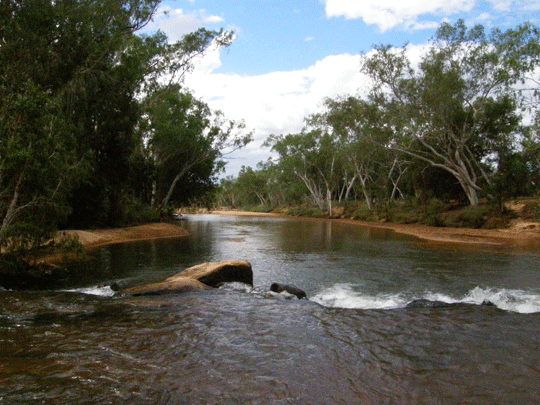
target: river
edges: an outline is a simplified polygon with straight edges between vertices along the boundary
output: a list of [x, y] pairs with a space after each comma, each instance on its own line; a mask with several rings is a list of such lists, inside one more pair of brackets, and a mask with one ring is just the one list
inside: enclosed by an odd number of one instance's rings
[[[0, 291], [0, 404], [350, 404], [534, 404], [540, 399], [540, 251], [424, 243], [416, 238], [397, 235], [390, 231], [322, 220], [194, 215], [181, 223], [193, 236], [113, 245], [94, 250], [92, 260], [77, 265], [74, 276], [61, 290], [30, 292]], [[107, 286], [114, 282], [130, 286], [161, 280], [197, 263], [233, 259], [249, 259], [254, 270], [254, 288], [234, 284], [211, 291], [156, 297], [119, 297]], [[267, 292], [272, 282], [292, 284], [306, 291], [309, 301]], [[441, 308], [404, 308], [409, 301], [422, 298], [457, 304]], [[495, 305], [480, 305], [487, 300]]]

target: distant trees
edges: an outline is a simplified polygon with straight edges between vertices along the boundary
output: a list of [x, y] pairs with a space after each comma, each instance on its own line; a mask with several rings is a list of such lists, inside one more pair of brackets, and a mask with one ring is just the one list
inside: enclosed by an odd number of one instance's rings
[[408, 47], [378, 46], [364, 59], [360, 68], [371, 80], [371, 89], [360, 97], [348, 96], [325, 100], [323, 112], [307, 117], [304, 130], [300, 134], [271, 135], [266, 142], [278, 156], [274, 164], [280, 172], [293, 174], [304, 187], [304, 192], [320, 210], [331, 212], [332, 201], [362, 199], [368, 208], [401, 197], [416, 197], [428, 194], [460, 200], [463, 195], [471, 206], [477, 205], [481, 196], [497, 201], [513, 196], [539, 192], [539, 159], [538, 126], [529, 124], [523, 117], [537, 115], [538, 78], [540, 55], [540, 31], [529, 23], [505, 32], [495, 29], [488, 36], [481, 25], [468, 29], [461, 20], [454, 25], [442, 24], [417, 64], [408, 58]]
[[159, 195], [165, 206], [171, 199], [175, 188], [169, 175], [198, 179], [188, 184], [204, 183], [210, 188], [226, 147], [242, 147], [249, 139], [242, 124], [232, 123], [181, 88], [182, 78], [192, 69], [197, 57], [213, 45], [228, 46], [232, 41], [232, 33], [200, 29], [171, 44], [164, 34], [136, 35], [151, 20], [160, 0], [26, 0], [4, 0], [0, 4], [0, 250], [5, 251], [23, 250], [46, 242], [59, 226], [81, 227], [110, 226], [137, 219], [128, 215], [131, 205], [147, 204], [153, 182], [164, 179], [158, 186], [171, 192]]

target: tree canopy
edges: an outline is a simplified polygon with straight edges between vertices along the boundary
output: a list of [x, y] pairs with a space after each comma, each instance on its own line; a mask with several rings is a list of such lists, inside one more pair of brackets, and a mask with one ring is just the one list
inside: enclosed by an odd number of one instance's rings
[[[0, 3], [0, 156], [0, 250], [5, 251], [22, 251], [42, 245], [59, 226], [83, 227], [112, 226], [137, 219], [129, 217], [131, 205], [146, 204], [144, 189], [155, 180], [167, 177], [166, 170], [179, 169], [186, 176], [211, 186], [216, 172], [221, 166], [222, 148], [243, 146], [251, 139], [244, 132], [244, 125], [227, 121], [220, 113], [214, 112], [182, 88], [183, 78], [192, 70], [197, 58], [211, 46], [223, 47], [232, 44], [232, 32], [200, 29], [171, 44], [162, 32], [143, 35], [137, 33], [153, 18], [160, 0], [7, 0]], [[199, 155], [198, 161], [188, 160]]]

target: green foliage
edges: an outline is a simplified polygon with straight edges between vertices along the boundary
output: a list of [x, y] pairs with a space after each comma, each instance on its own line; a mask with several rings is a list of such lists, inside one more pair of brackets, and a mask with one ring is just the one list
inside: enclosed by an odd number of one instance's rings
[[[279, 156], [254, 168], [243, 168], [238, 177], [223, 179], [217, 197], [222, 205], [237, 207], [259, 203], [265, 207], [288, 206], [293, 215], [318, 215], [324, 211], [331, 215], [333, 204], [345, 206], [343, 215], [370, 221], [390, 221], [404, 223], [422, 223], [435, 226], [458, 226], [477, 227], [504, 224], [507, 218], [502, 208], [505, 200], [520, 195], [534, 195], [540, 188], [540, 114], [538, 110], [539, 89], [533, 77], [540, 63], [540, 32], [534, 25], [527, 23], [503, 32], [497, 29], [488, 34], [480, 24], [469, 29], [461, 19], [455, 25], [442, 24], [417, 64], [408, 58], [408, 47], [377, 46], [363, 61], [361, 68], [373, 81], [369, 93], [362, 96], [345, 96], [325, 100], [322, 111], [305, 118], [305, 126], [299, 134], [271, 135], [264, 144]], [[463, 205], [477, 206], [485, 199], [497, 205], [496, 211], [489, 211], [490, 221], [486, 222], [486, 208], [457, 209]], [[529, 127], [524, 124], [525, 113], [534, 115], [537, 121]], [[311, 212], [314, 205], [319, 212]]]
[[369, 221], [374, 221], [378, 220], [378, 216], [375, 210], [373, 210], [368, 207], [364, 204], [363, 204], [352, 213], [351, 218], [353, 219], [371, 222]]
[[142, 224], [160, 221], [160, 212], [136, 199], [132, 200], [128, 200], [124, 205], [122, 212], [122, 216], [120, 220], [119, 219], [119, 224], [125, 226]]
[[[153, 166], [156, 195], [154, 205], [166, 208], [172, 200], [177, 200], [177, 206], [188, 200], [199, 197], [205, 192], [210, 191], [212, 185], [207, 182], [223, 168], [222, 157], [246, 146], [252, 139], [251, 133], [246, 133], [244, 124], [226, 120], [221, 112], [211, 110], [208, 105], [187, 92], [183, 91], [178, 84], [158, 88], [144, 100], [144, 119], [140, 124], [141, 134], [143, 138], [144, 152]], [[192, 194], [184, 195], [177, 194], [182, 190], [191, 190]], [[198, 188], [202, 189], [196, 194]]]
[[488, 219], [487, 215], [490, 208], [483, 206], [469, 206], [461, 209], [449, 212], [444, 216], [443, 221], [444, 225], [448, 227], [475, 228], [482, 228]]
[[365, 60], [362, 68], [374, 81], [371, 97], [384, 112], [386, 122], [394, 129], [394, 137], [391, 149], [446, 171], [452, 175], [461, 186], [471, 205], [478, 205], [478, 193], [491, 183], [492, 167], [485, 163], [495, 155], [496, 159], [514, 146], [513, 139], [521, 118], [517, 109], [522, 103], [522, 98], [514, 85], [534, 69], [538, 61], [538, 47], [533, 45], [540, 35], [535, 27], [527, 25], [503, 34], [496, 31], [488, 38], [480, 25], [468, 30], [461, 19], [455, 26], [443, 24], [416, 70], [406, 56], [406, 48], [394, 49], [388, 46], [378, 46], [377, 52]]
[[[162, 32], [139, 36], [136, 32], [152, 20], [160, 0], [18, 1], [8, 0], [0, 2], [0, 184], [0, 249], [6, 252], [22, 252], [41, 246], [49, 240], [58, 227], [85, 227], [110, 226], [156, 219], [155, 211], [145, 208], [151, 201], [154, 180], [167, 178], [179, 163], [194, 156], [205, 157], [189, 164], [183, 174], [186, 186], [200, 194], [212, 189], [215, 174], [223, 165], [219, 160], [227, 147], [234, 149], [245, 145], [251, 138], [243, 133], [243, 125], [225, 120], [221, 113], [210, 111], [207, 106], [180, 89], [183, 78], [193, 69], [194, 63], [210, 46], [229, 46], [233, 38], [232, 32], [200, 29], [171, 44]], [[151, 131], [157, 129], [156, 139], [144, 138], [144, 115], [154, 114]], [[175, 154], [175, 159], [164, 159], [156, 165], [157, 147], [151, 151], [146, 147], [158, 145], [160, 153]], [[163, 110], [174, 107], [176, 115], [166, 114]], [[173, 85], [161, 87], [165, 76]]]
[[240, 207], [241, 210], [249, 212], [264, 213], [268, 213], [273, 211], [273, 208], [269, 206], [263, 205], [245, 205]]

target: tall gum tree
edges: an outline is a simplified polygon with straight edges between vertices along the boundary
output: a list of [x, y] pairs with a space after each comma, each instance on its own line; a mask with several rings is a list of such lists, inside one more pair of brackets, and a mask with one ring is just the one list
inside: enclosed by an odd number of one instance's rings
[[485, 185], [490, 183], [490, 167], [485, 164], [488, 156], [497, 152], [493, 145], [511, 144], [520, 119], [517, 108], [522, 102], [516, 86], [525, 80], [525, 75], [533, 71], [538, 63], [538, 31], [529, 23], [507, 32], [494, 31], [488, 38], [480, 25], [468, 30], [461, 19], [455, 26], [444, 24], [440, 27], [426, 54], [422, 59], [418, 67], [413, 67], [406, 54], [406, 48], [394, 49], [389, 46], [379, 46], [373, 55], [365, 59], [361, 69], [374, 80], [371, 98], [385, 111], [387, 124], [394, 132], [394, 139], [390, 146], [394, 150], [407, 154], [451, 173], [460, 184], [471, 205], [477, 205], [479, 200], [478, 193]]
[[313, 122], [310, 129], [308, 125], [300, 134], [272, 135], [265, 141], [265, 146], [269, 146], [279, 154], [279, 165], [286, 171], [292, 173], [302, 181], [320, 210], [332, 215], [332, 200], [340, 180], [340, 168], [339, 155], [335, 138], [322, 128], [313, 127]]

